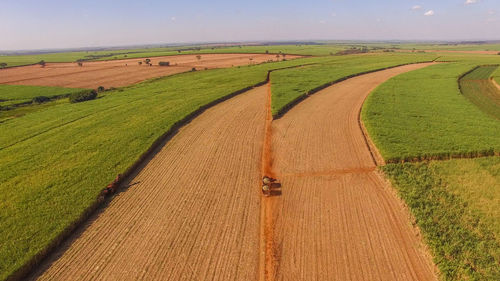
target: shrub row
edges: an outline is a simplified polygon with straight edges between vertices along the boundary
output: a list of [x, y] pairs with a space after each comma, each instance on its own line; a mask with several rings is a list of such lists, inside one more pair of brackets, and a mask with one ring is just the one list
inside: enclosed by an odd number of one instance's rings
[[90, 91], [85, 91], [74, 93], [69, 96], [69, 100], [71, 103], [75, 103], [82, 102], [95, 99], [97, 96], [97, 91], [95, 90], [88, 90]]

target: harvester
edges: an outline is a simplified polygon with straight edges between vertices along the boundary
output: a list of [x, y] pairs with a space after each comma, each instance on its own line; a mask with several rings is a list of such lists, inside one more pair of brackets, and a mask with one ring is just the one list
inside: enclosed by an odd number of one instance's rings
[[262, 191], [265, 196], [270, 196], [271, 194], [271, 190], [273, 186], [273, 183], [277, 181], [278, 180], [271, 177], [265, 176], [262, 179], [263, 186], [262, 187]]

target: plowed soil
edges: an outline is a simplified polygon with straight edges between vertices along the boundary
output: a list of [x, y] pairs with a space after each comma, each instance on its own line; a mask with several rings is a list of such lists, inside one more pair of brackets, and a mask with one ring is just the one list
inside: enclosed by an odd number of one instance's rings
[[104, 211], [90, 221], [87, 226], [61, 249], [36, 275], [42, 280], [257, 280], [259, 263], [260, 221], [260, 190], [256, 187], [260, 179], [261, 160], [266, 112], [266, 98], [267, 86], [262, 86], [228, 100], [206, 111], [180, 130], [130, 182], [130, 188], [115, 197]]
[[[202, 54], [199, 60], [196, 55], [182, 55], [159, 57], [150, 57], [152, 66], [144, 64], [139, 65], [139, 61], [144, 61], [144, 58], [134, 59], [90, 62], [83, 62], [82, 68], [76, 63], [47, 63], [45, 67], [38, 65], [0, 69], [0, 84], [26, 85], [49, 86], [56, 86], [74, 88], [96, 88], [100, 86], [108, 87], [119, 87], [134, 84], [147, 79], [169, 75], [189, 71], [194, 67], [198, 70], [221, 68], [260, 63], [270, 60], [282, 60], [283, 57], [276, 58], [276, 55], [268, 54]], [[166, 61], [170, 62], [171, 66], [158, 66], [159, 61]], [[285, 58], [290, 59], [298, 58], [300, 56], [288, 55]]]
[[376, 165], [368, 148], [358, 120], [360, 109], [366, 97], [377, 85], [398, 74], [424, 67], [429, 64], [420, 64], [399, 67], [353, 78], [337, 84], [317, 93], [296, 106], [280, 119], [273, 122], [272, 135], [272, 171], [282, 182], [282, 195], [265, 198], [272, 205], [273, 229], [272, 254], [270, 275], [267, 280], [436, 280], [434, 269], [418, 236], [400, 202], [380, 175], [375, 171]]
[[[129, 181], [127, 190], [117, 195], [108, 206], [62, 247], [58, 253], [42, 266], [32, 279], [51, 280], [319, 280], [436, 280], [433, 266], [402, 204], [378, 173], [358, 120], [360, 109], [365, 98], [377, 85], [398, 74], [424, 67], [429, 64], [419, 64], [400, 67], [352, 78], [317, 93], [296, 106], [280, 119], [270, 123], [269, 85], [254, 89], [211, 108], [184, 127]], [[258, 185], [262, 173], [274, 175], [282, 181], [282, 192], [275, 191], [271, 197], [261, 197]]]

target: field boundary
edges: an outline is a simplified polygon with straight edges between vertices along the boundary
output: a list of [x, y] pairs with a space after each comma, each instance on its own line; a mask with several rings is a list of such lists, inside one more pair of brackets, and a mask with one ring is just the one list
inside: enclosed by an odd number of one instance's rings
[[367, 74], [385, 70], [407, 65], [434, 62], [435, 60], [408, 63], [387, 67], [371, 70], [349, 75], [326, 83], [314, 88], [303, 94], [299, 96], [287, 104], [283, 107], [275, 114], [273, 114], [273, 119], [275, 120], [279, 119], [290, 110], [298, 104], [310, 96], [328, 87], [346, 80], [352, 78]]
[[[131, 177], [157, 153], [172, 137], [176, 135], [179, 129], [188, 124], [197, 117], [208, 109], [216, 105], [259, 86], [266, 85], [270, 80], [270, 73], [273, 71], [290, 68], [301, 67], [309, 64], [292, 66], [268, 70], [265, 80], [241, 89], [214, 100], [200, 107], [176, 122], [163, 134], [156, 139], [147, 150], [140, 155], [129, 168], [126, 169], [122, 174], [116, 185], [120, 187]], [[6, 280], [11, 281], [21, 280], [30, 274], [47, 258], [67, 239], [80, 227], [82, 227], [93, 214], [100, 209], [105, 207], [105, 203], [110, 202], [113, 198], [112, 194], [108, 193], [106, 188], [103, 188], [92, 204], [81, 214], [79, 218], [72, 223], [67, 227], [48, 244], [45, 248], [35, 255], [21, 267], [6, 278]], [[151, 82], [151, 80], [142, 82]], [[151, 79], [159, 79], [164, 77]], [[119, 188], [115, 193], [120, 190]]]

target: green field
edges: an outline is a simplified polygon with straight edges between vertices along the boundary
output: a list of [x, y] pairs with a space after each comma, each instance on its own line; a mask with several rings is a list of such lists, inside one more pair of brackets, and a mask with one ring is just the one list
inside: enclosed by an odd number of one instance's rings
[[[500, 59], [495, 56], [453, 54], [443, 56], [439, 60], [451, 62], [436, 65], [397, 76], [378, 87], [368, 98], [362, 110], [362, 119], [370, 135], [386, 162], [415, 161], [434, 159], [446, 159], [450, 157], [472, 157], [500, 153], [500, 121], [484, 111], [489, 106], [470, 100], [488, 95], [490, 87], [477, 87], [475, 83], [491, 82], [487, 80], [497, 67], [481, 67], [472, 72], [479, 65], [499, 63]], [[500, 203], [500, 156], [440, 161], [426, 161], [419, 163], [389, 164], [380, 168], [391, 180], [402, 199], [406, 202], [420, 229], [444, 280], [497, 280], [500, 276], [500, 214], [498, 207]], [[459, 77], [468, 72], [461, 81], [463, 95], [459, 87]], [[470, 95], [476, 96], [469, 100]]]
[[[83, 89], [78, 89], [55, 87], [32, 86], [16, 85], [0, 85], [0, 122], [5, 122], [6, 119], [17, 118], [26, 114], [57, 104], [67, 102], [62, 100], [53, 101], [59, 97], [64, 97], [77, 92], [81, 92]], [[32, 99], [41, 96], [49, 97], [51, 101], [40, 104], [32, 103]]]
[[356, 55], [336, 57], [320, 64], [299, 68], [294, 68], [273, 72], [271, 76], [272, 90], [272, 112], [273, 116], [279, 116], [288, 105], [293, 104], [296, 100], [304, 98], [309, 93], [315, 92], [317, 88], [355, 74], [381, 69], [398, 65], [418, 62], [431, 61], [437, 57], [433, 54], [407, 54], [401, 53], [397, 54], [393, 53], [385, 54], [373, 55]]
[[445, 161], [435, 161], [420, 163], [390, 164], [381, 168], [392, 181], [402, 199], [404, 199], [421, 230], [425, 241], [432, 251], [434, 261], [439, 268], [443, 280], [498, 280], [500, 274], [500, 212], [498, 207], [500, 203], [500, 156], [474, 159], [460, 159]]
[[472, 64], [461, 62], [440, 64], [397, 76], [377, 88], [368, 98], [362, 110], [362, 119], [372, 139], [387, 162], [412, 161], [423, 159], [440, 159], [452, 157], [481, 155], [489, 155], [500, 152], [500, 122], [483, 112], [460, 93], [457, 80], [459, 76], [473, 68]]
[[490, 80], [491, 75], [498, 69], [498, 65], [491, 66], [483, 66], [479, 67], [470, 73], [460, 79], [461, 92], [473, 103], [486, 113], [500, 120], [500, 89], [494, 86]]
[[[327, 84], [361, 73], [409, 63], [434, 60], [438, 55], [430, 53], [383, 53], [362, 55], [334, 56], [329, 54], [347, 47], [336, 45], [282, 45], [276, 46], [231, 47], [182, 51], [182, 53], [199, 52], [278, 52], [328, 56], [306, 58], [276, 63], [185, 73], [152, 80], [131, 86], [101, 93], [96, 100], [73, 104], [61, 99], [46, 104], [23, 107], [17, 118], [0, 118], [0, 230], [0, 280], [4, 279], [28, 262], [33, 256], [42, 251], [96, 201], [97, 195], [116, 175], [124, 172], [161, 136], [179, 121], [206, 104], [240, 90], [264, 81], [269, 70], [277, 70], [271, 73], [272, 93], [272, 113], [276, 116], [295, 101]], [[367, 100], [362, 112], [362, 118], [372, 138], [385, 159], [390, 162], [496, 153], [500, 151], [500, 123], [467, 99], [458, 88], [458, 78], [478, 65], [500, 63], [500, 56], [468, 55], [444, 55], [440, 60], [455, 62], [439, 64], [398, 76], [381, 85]], [[500, 229], [497, 210], [499, 173], [498, 156], [489, 158], [399, 165], [391, 164], [382, 168], [391, 178], [417, 219], [432, 250], [436, 261], [446, 279], [469, 277], [473, 280], [498, 273], [489, 267], [498, 255], [498, 239], [490, 239], [491, 235], [498, 237]], [[28, 101], [37, 96], [58, 96], [82, 89], [0, 85], [0, 106]], [[179, 53], [175, 50], [157, 48], [136, 50], [112, 56], [139, 57]], [[90, 54], [103, 55], [106, 51], [56, 54], [45, 61], [64, 59], [72, 61]], [[437, 217], [451, 218], [435, 227], [425, 219]], [[470, 73], [480, 78], [491, 74], [493, 70]], [[469, 243], [458, 245], [462, 233]], [[457, 210], [461, 216], [454, 217], [450, 210]], [[470, 230], [471, 225], [480, 227], [477, 232]]]

